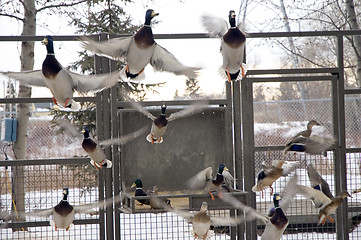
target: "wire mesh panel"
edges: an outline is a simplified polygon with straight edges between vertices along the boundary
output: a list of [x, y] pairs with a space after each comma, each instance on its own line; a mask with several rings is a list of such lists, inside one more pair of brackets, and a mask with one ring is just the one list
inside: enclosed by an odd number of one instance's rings
[[[79, 205], [98, 202], [97, 172], [88, 169], [88, 159], [74, 159], [73, 162], [78, 162], [78, 164], [61, 164], [61, 160], [57, 165], [47, 165], [45, 160], [43, 164], [33, 165], [26, 165], [30, 160], [22, 160], [23, 166], [0, 167], [0, 195], [1, 211], [9, 213], [12, 212], [22, 211], [29, 212], [51, 208], [58, 204], [63, 197], [62, 194], [64, 186], [69, 188], [68, 202], [72, 205]], [[26, 216], [25, 219], [14, 216], [14, 220], [9, 222], [7, 228], [0, 229], [1, 239], [97, 239], [99, 235], [98, 211], [94, 210], [91, 215], [87, 214], [76, 214], [74, 224], [68, 231], [61, 229], [55, 231], [53, 226], [49, 226], [50, 217], [30, 216]], [[92, 221], [85, 225], [77, 223], [77, 220]], [[21, 179], [18, 174], [22, 169]], [[24, 222], [18, 226], [17, 221]], [[24, 202], [24, 206], [21, 206], [20, 202]], [[14, 161], [9, 161], [9, 166]], [[18, 186], [23, 181], [23, 185]], [[24, 194], [19, 194], [22, 190]]]
[[[190, 240], [195, 239], [192, 227], [192, 225], [182, 218], [172, 213], [156, 213], [126, 214], [122, 213], [120, 217], [121, 227], [121, 239], [138, 240], [144, 239], [151, 240], [151, 239], [158, 240], [181, 239]], [[222, 240], [231, 239], [230, 234], [230, 226], [220, 226], [222, 227], [212, 228], [213, 233], [210, 239], [217, 240]], [[210, 216], [229, 216], [229, 211], [221, 210], [210, 210], [209, 212]]]

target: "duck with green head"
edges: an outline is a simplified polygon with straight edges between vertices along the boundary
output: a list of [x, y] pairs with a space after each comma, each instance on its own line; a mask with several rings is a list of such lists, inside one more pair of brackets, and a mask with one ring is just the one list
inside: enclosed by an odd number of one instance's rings
[[62, 66], [55, 57], [53, 41], [52, 37], [48, 35], [44, 38], [42, 42], [46, 47], [47, 51], [47, 55], [42, 65], [42, 69], [40, 70], [17, 72], [2, 72], [2, 74], [6, 75], [27, 85], [45, 87], [49, 88], [53, 96], [53, 100], [54, 104], [77, 111], [80, 109], [80, 105], [73, 100], [73, 91], [75, 90], [81, 93], [94, 92], [100, 91], [106, 88], [108, 88], [116, 84], [119, 79], [119, 72], [115, 72], [110, 74], [82, 75], [75, 73], [69, 71]]
[[[140, 204], [141, 205], [149, 205], [153, 209], [160, 209], [164, 208], [163, 205], [166, 205], [170, 207], [170, 200], [166, 198], [158, 198], [158, 189], [155, 185], [153, 188], [153, 191], [149, 191], [149, 189], [146, 193], [143, 189], [143, 184], [141, 180], [140, 179], [136, 179], [132, 185], [131, 188], [136, 188], [135, 195], [137, 197], [149, 196], [151, 198], [147, 199], [137, 199], [137, 200]], [[154, 200], [156, 196], [158, 200]]]
[[189, 106], [183, 110], [171, 114], [167, 118], [166, 115], [167, 106], [163, 103], [161, 106], [161, 111], [160, 116], [156, 117], [151, 113], [142, 107], [140, 103], [134, 101], [130, 101], [130, 105], [136, 110], [143, 114], [152, 120], [152, 124], [150, 132], [147, 136], [146, 140], [151, 143], [163, 143], [163, 136], [165, 133], [169, 122], [173, 121], [179, 118], [185, 117], [190, 115], [195, 114], [203, 110], [205, 106], [205, 102], [198, 102]]
[[197, 76], [196, 72], [200, 68], [187, 67], [182, 64], [168, 51], [155, 42], [150, 24], [152, 19], [160, 14], [151, 9], [147, 9], [145, 16], [145, 22], [142, 28], [133, 36], [129, 37], [115, 38], [105, 42], [97, 42], [86, 38], [82, 38], [84, 48], [98, 55], [107, 57], [116, 60], [125, 60], [127, 64], [122, 73], [124, 79], [135, 79], [139, 80], [144, 77], [143, 71], [147, 64], [151, 64], [156, 71], [165, 71], [172, 72], [177, 75], [184, 75], [190, 78], [194, 78]]
[[98, 143], [96, 143], [92, 138], [91, 140], [90, 135], [87, 127], [85, 125], [82, 130], [84, 137], [82, 144], [83, 149], [86, 151], [91, 159], [90, 163], [97, 169], [102, 169], [102, 167], [111, 168], [112, 166], [112, 162], [106, 158], [105, 154], [103, 150]]
[[203, 16], [202, 19], [203, 24], [209, 33], [211, 37], [221, 37], [221, 51], [223, 58], [223, 64], [220, 68], [221, 76], [224, 76], [229, 82], [234, 80], [238, 80], [245, 76], [246, 70], [246, 65], [243, 63], [246, 39], [246, 35], [241, 29], [241, 24], [236, 25], [236, 15], [234, 9], [229, 12], [229, 20], [230, 28], [228, 28], [227, 22], [221, 18], [214, 17], [210, 16]]
[[203, 189], [209, 192], [211, 196], [212, 200], [214, 200], [213, 192], [217, 192], [218, 196], [222, 199], [222, 194], [225, 190], [225, 188], [228, 189], [227, 192], [233, 188], [234, 178], [229, 172], [228, 168], [222, 162], [219, 166], [215, 175], [213, 173], [212, 167], [208, 167], [201, 171], [196, 174], [187, 181], [189, 188], [195, 190]]

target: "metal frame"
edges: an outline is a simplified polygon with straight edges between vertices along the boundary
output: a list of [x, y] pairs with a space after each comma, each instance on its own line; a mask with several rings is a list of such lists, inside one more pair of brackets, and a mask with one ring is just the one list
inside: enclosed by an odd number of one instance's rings
[[[280, 150], [282, 146], [254, 147], [254, 129], [253, 110], [253, 82], [307, 81], [321, 80], [332, 82], [334, 132], [338, 137], [338, 147], [335, 151], [335, 179], [336, 193], [346, 188], [346, 165], [345, 158], [347, 153], [356, 152], [361, 152], [361, 148], [346, 149], [345, 140], [345, 108], [344, 97], [349, 94], [361, 94], [361, 89], [344, 89], [343, 40], [346, 35], [361, 35], [361, 31], [356, 30], [340, 31], [298, 32], [249, 33], [249, 38], [268, 38], [328, 36], [334, 36], [337, 40], [337, 68], [287, 69], [253, 70], [248, 70], [246, 79], [226, 85], [227, 99], [221, 102], [229, 106], [233, 106], [233, 109], [227, 107], [226, 120], [235, 123], [227, 130], [232, 137], [230, 141], [234, 141], [234, 147], [230, 153], [233, 157], [235, 174], [239, 180], [238, 189], [249, 189], [253, 186], [255, 177], [254, 168], [254, 153], [258, 150]], [[116, 87], [99, 93], [96, 97], [87, 97], [75, 98], [76, 101], [95, 101], [97, 105], [97, 132], [99, 140], [111, 137], [119, 136], [118, 108], [123, 107], [123, 103], [117, 102]], [[121, 183], [111, 176], [119, 176], [120, 147], [106, 148], [106, 156], [113, 159], [113, 171], [108, 169], [99, 171], [99, 199], [119, 194]], [[100, 239], [105, 239], [105, 232], [108, 239], [120, 239], [119, 216], [120, 210], [115, 205], [114, 214], [115, 218], [113, 224], [113, 209], [108, 208], [106, 212], [106, 222], [103, 214], [99, 214], [100, 230]], [[360, 208], [348, 208], [347, 204], [343, 204], [337, 211], [337, 239], [348, 239], [347, 211], [359, 211]], [[178, 39], [209, 38], [205, 33], [197, 34], [155, 34], [155, 39]], [[104, 58], [96, 57], [96, 71], [104, 73], [114, 70], [114, 63]], [[51, 98], [18, 98], [16, 99], [0, 99], [0, 103], [51, 102]], [[0, 36], [0, 41], [40, 41], [43, 36]], [[26, 161], [18, 160], [16, 161], [0, 161], [0, 166], [30, 165], [46, 160], [38, 160]], [[272, 74], [305, 74], [303, 73], [313, 74], [320, 73], [325, 75], [314, 77], [310, 76], [274, 77], [258, 77], [259, 75]], [[256, 239], [256, 222], [246, 224], [246, 239]], [[79, 36], [54, 36], [55, 41], [77, 41]], [[53, 164], [70, 162], [74, 163], [74, 159], [47, 159], [46, 164]], [[102, 34], [90, 36], [99, 40], [116, 37], [123, 37], [128, 35], [113, 35]], [[249, 192], [247, 201], [250, 206], [255, 207], [255, 193]], [[83, 159], [79, 162], [87, 162], [89, 159]], [[250, 76], [257, 76], [256, 79]]]

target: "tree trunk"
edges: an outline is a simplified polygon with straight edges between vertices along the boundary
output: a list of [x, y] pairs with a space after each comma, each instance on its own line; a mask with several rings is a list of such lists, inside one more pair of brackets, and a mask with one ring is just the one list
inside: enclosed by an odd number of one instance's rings
[[[361, 89], [361, 37], [360, 35], [356, 35], [354, 36], [353, 37], [353, 41], [357, 52], [355, 54], [357, 59], [356, 64], [356, 80], [358, 84], [358, 85]], [[350, 27], [353, 30], [357, 30], [361, 29], [357, 21], [353, 0], [346, 0], [345, 5], [346, 3], [346, 10]]]
[[[17, 135], [17, 140], [14, 145], [14, 150], [17, 159], [25, 159], [26, 157], [27, 136], [29, 119], [30, 111], [30, 105], [27, 103], [17, 105], [17, 118], [18, 122]], [[13, 174], [14, 174], [14, 192], [13, 196], [16, 204], [17, 211], [25, 211], [25, 199], [24, 178], [24, 174], [23, 167], [15, 167]], [[22, 35], [28, 35], [35, 36], [36, 32], [36, 17], [35, 0], [24, 0], [24, 15], [23, 28]], [[21, 53], [21, 71], [32, 70], [34, 65], [34, 42], [22, 42]], [[20, 84], [18, 98], [31, 97], [31, 88]], [[19, 230], [26, 230], [23, 228], [18, 229], [13, 229], [14, 231]]]

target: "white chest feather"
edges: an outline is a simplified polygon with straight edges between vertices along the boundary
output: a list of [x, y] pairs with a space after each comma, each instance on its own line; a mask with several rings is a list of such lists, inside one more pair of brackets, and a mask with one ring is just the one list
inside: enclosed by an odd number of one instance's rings
[[243, 48], [239, 48], [237, 49], [231, 48], [226, 44], [222, 41], [221, 45], [222, 49], [223, 63], [223, 67], [225, 68], [227, 67], [230, 72], [230, 73], [234, 73], [238, 72], [243, 61], [243, 58], [244, 52]]
[[266, 225], [265, 231], [264, 232], [261, 237], [261, 240], [279, 240], [282, 236], [284, 232], [285, 229], [287, 228], [288, 224], [287, 224], [281, 229], [278, 228], [270, 222], [269, 221]]
[[97, 163], [99, 163], [104, 160], [106, 159], [106, 157], [103, 151], [99, 145], [97, 145], [96, 150], [93, 152], [88, 152], [89, 157], [94, 161]]
[[153, 139], [157, 140], [158, 139], [163, 136], [166, 130], [167, 126], [161, 127], [156, 126], [153, 122], [151, 129], [151, 134], [153, 135]]
[[196, 235], [201, 239], [206, 236], [208, 237], [208, 233], [210, 226], [210, 224], [208, 223], [200, 223], [196, 222], [198, 223], [193, 223], [193, 230]]
[[140, 72], [150, 61], [152, 57], [154, 50], [154, 46], [152, 46], [146, 49], [141, 49], [136, 47], [136, 45], [133, 39], [130, 44], [127, 56], [127, 62], [129, 69], [130, 73], [135, 74]]
[[70, 226], [70, 225], [73, 221], [75, 216], [75, 211], [73, 211], [68, 215], [65, 217], [60, 216], [59, 214], [54, 211], [53, 212], [53, 220], [56, 225], [56, 227], [61, 229], [65, 229]]
[[45, 83], [50, 90], [57, 101], [60, 105], [64, 106], [67, 99], [72, 99], [73, 97], [73, 89], [72, 91], [73, 83], [72, 79], [70, 76], [66, 71], [62, 69], [57, 75], [55, 79], [49, 80], [45, 78], [44, 78]]

